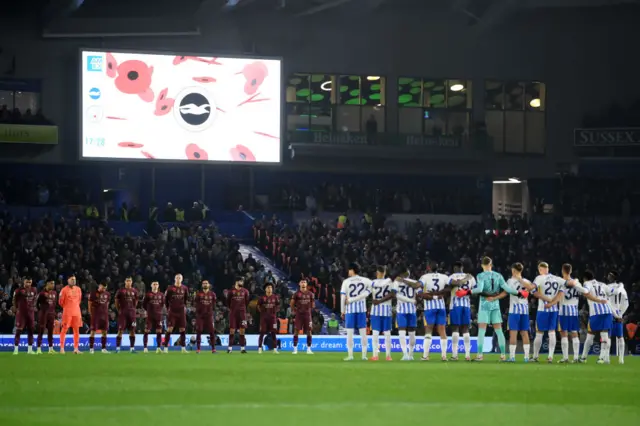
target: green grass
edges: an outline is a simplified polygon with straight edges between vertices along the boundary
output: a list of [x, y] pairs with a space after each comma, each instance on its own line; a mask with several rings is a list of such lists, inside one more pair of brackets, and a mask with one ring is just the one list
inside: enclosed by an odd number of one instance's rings
[[221, 353], [150, 355], [124, 354], [45, 355], [37, 356], [0, 354], [0, 425], [133, 425], [169, 425], [182, 426], [220, 424], [225, 426], [256, 424], [291, 425], [414, 425], [436, 424], [534, 426], [569, 425], [636, 424], [640, 416], [637, 398], [640, 382], [640, 357], [626, 357], [626, 365], [619, 365], [613, 356], [611, 365], [597, 365], [593, 356], [586, 365], [500, 364], [490, 357], [484, 363], [400, 362], [396, 353], [394, 362], [342, 362], [343, 354], [292, 355]]

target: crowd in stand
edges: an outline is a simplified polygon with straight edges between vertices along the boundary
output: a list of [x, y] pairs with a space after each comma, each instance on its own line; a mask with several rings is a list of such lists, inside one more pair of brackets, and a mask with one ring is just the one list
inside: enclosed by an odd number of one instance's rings
[[[13, 294], [24, 277], [31, 277], [38, 288], [43, 288], [46, 279], [55, 279], [57, 292], [64, 286], [66, 274], [75, 273], [84, 296], [81, 306], [84, 322], [83, 331], [88, 331], [89, 321], [87, 303], [88, 294], [102, 281], [113, 294], [122, 285], [126, 276], [133, 277], [135, 287], [143, 294], [150, 289], [151, 282], [158, 281], [163, 291], [177, 273], [183, 274], [185, 283], [192, 291], [198, 288], [203, 279], [209, 280], [217, 294], [216, 327], [219, 333], [228, 331], [225, 298], [226, 292], [233, 284], [236, 276], [243, 275], [253, 298], [248, 310], [249, 331], [257, 332], [256, 297], [262, 294], [262, 287], [268, 281], [273, 282], [282, 298], [281, 317], [287, 318], [289, 292], [286, 285], [265, 271], [264, 266], [251, 257], [243, 260], [236, 240], [220, 235], [215, 225], [201, 226], [188, 224], [163, 230], [155, 237], [123, 237], [115, 235], [105, 222], [84, 222], [62, 219], [57, 221], [47, 218], [31, 221], [23, 221], [0, 212], [0, 329], [0, 333], [12, 333], [15, 321], [11, 305]], [[187, 308], [189, 333], [194, 330], [194, 308], [190, 303]], [[110, 309], [110, 332], [117, 331], [115, 306]], [[144, 320], [145, 313], [141, 308], [137, 314]], [[136, 321], [140, 329], [146, 321]]]
[[40, 109], [34, 113], [31, 109], [25, 109], [24, 112], [17, 108], [10, 109], [6, 104], [0, 106], [0, 123], [32, 125], [44, 125], [51, 124], [51, 121], [47, 120]]
[[[479, 260], [486, 255], [494, 259], [496, 270], [509, 278], [511, 263], [520, 262], [526, 267], [522, 275], [532, 280], [537, 274], [537, 264], [543, 260], [550, 264], [552, 273], [560, 274], [561, 265], [566, 262], [574, 264], [574, 275], [580, 278], [584, 270], [591, 269], [601, 281], [610, 270], [617, 270], [628, 292], [631, 306], [625, 318], [627, 323], [640, 323], [640, 223], [608, 224], [593, 220], [575, 220], [568, 223], [555, 221], [532, 224], [526, 218], [493, 221], [497, 228], [486, 229], [487, 224], [473, 223], [465, 225], [415, 223], [402, 230], [373, 227], [365, 220], [341, 228], [315, 219], [297, 226], [284, 226], [273, 220], [264, 218], [255, 224], [256, 243], [282, 269], [288, 271], [294, 280], [304, 277], [316, 283], [319, 300], [337, 312], [340, 308], [339, 290], [350, 262], [358, 262], [366, 275], [374, 277], [375, 265], [385, 265], [391, 271], [400, 260], [409, 263], [412, 277], [419, 277], [427, 271], [432, 260], [440, 263], [441, 270], [450, 272], [454, 261], [462, 260], [468, 273], [480, 272]], [[587, 320], [586, 302], [582, 304], [581, 311], [583, 323]], [[534, 321], [537, 305], [532, 299], [531, 310]]]

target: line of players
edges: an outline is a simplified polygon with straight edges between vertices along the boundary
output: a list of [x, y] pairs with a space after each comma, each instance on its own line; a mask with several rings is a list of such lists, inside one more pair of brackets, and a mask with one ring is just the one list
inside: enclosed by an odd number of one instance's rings
[[[523, 264], [517, 263], [511, 266], [512, 277], [505, 282], [502, 276], [492, 270], [492, 259], [485, 257], [482, 261], [483, 273], [478, 275], [478, 282], [470, 275], [463, 272], [463, 263], [455, 262], [451, 276], [440, 273], [437, 264], [431, 265], [431, 271], [416, 280], [411, 280], [406, 267], [400, 266], [393, 279], [387, 278], [385, 267], [378, 267], [374, 281], [358, 275], [358, 265], [352, 264], [341, 288], [341, 309], [347, 331], [347, 361], [353, 360], [354, 334], [358, 330], [362, 344], [362, 359], [367, 361], [367, 297], [372, 296], [370, 315], [373, 344], [373, 360], [378, 361], [380, 352], [379, 337], [382, 333], [385, 338], [386, 360], [391, 361], [392, 300], [396, 299], [396, 320], [404, 361], [412, 360], [416, 343], [417, 305], [422, 300], [424, 304], [425, 333], [422, 360], [428, 361], [432, 337], [434, 330], [440, 335], [441, 358], [447, 362], [447, 315], [445, 299], [449, 298], [449, 323], [452, 330], [452, 360], [457, 362], [459, 338], [462, 334], [466, 361], [471, 361], [471, 340], [469, 330], [471, 322], [471, 295], [480, 297], [478, 313], [478, 354], [474, 361], [482, 361], [484, 337], [487, 324], [492, 324], [499, 341], [502, 361], [514, 362], [518, 333], [522, 336], [525, 363], [530, 360], [529, 321], [529, 294], [538, 299], [538, 305], [532, 361], [537, 362], [542, 345], [544, 333], [548, 332], [548, 362], [552, 362], [556, 346], [556, 329], [560, 332], [562, 356], [558, 363], [569, 363], [569, 337], [573, 346], [573, 362], [585, 362], [597, 334], [601, 339], [601, 349], [598, 363], [609, 363], [611, 337], [615, 337], [619, 363], [624, 364], [623, 315], [630, 304], [623, 284], [617, 282], [617, 274], [614, 270], [607, 275], [608, 285], [597, 281], [591, 271], [584, 272], [584, 284], [571, 277], [572, 266], [564, 263], [561, 276], [550, 275], [548, 263], [542, 262], [537, 266], [539, 274], [533, 283], [522, 277]], [[580, 295], [588, 300], [590, 318], [587, 337], [581, 355], [580, 350], [578, 306]], [[506, 354], [499, 300], [510, 295], [508, 323], [509, 335], [509, 358]]]
[[[144, 295], [142, 305], [147, 314], [143, 339], [144, 353], [148, 352], [149, 334], [155, 331], [157, 344], [156, 353], [167, 353], [172, 333], [178, 330], [181, 352], [186, 353], [186, 305], [190, 297], [188, 288], [183, 285], [183, 276], [176, 273], [173, 284], [168, 287], [165, 293], [160, 292], [158, 281], [152, 282], [150, 291]], [[25, 330], [28, 335], [28, 353], [33, 354], [34, 333], [36, 329], [35, 312], [38, 311], [37, 332], [37, 354], [41, 354], [43, 335], [47, 332], [49, 353], [53, 353], [53, 331], [58, 299], [53, 280], [47, 281], [40, 294], [33, 286], [31, 278], [25, 278], [21, 287], [14, 292], [13, 306], [16, 314], [16, 332], [14, 342], [14, 354], [18, 354], [21, 334]], [[116, 339], [116, 352], [120, 351], [123, 333], [129, 331], [130, 352], [135, 352], [136, 312], [140, 298], [131, 277], [126, 277], [122, 288], [117, 291], [114, 300], [118, 316], [118, 333]], [[230, 327], [228, 353], [232, 353], [235, 331], [239, 331], [241, 353], [246, 353], [246, 340], [245, 336], [247, 309], [250, 299], [249, 292], [244, 286], [244, 278], [238, 277], [233, 288], [227, 292], [227, 302]], [[100, 283], [97, 289], [89, 295], [90, 331], [89, 345], [90, 353], [94, 353], [95, 335], [101, 333], [102, 353], [107, 353], [107, 332], [109, 325], [109, 307], [111, 303], [111, 296], [104, 283]], [[208, 334], [211, 342], [215, 342], [214, 311], [217, 300], [209, 282], [205, 279], [193, 297], [195, 307], [197, 352], [200, 353], [202, 333]], [[299, 290], [291, 299], [291, 307], [295, 315], [295, 329], [307, 334], [307, 353], [312, 355], [312, 324], [311, 313], [314, 308], [314, 294], [308, 289], [306, 281], [301, 281]], [[269, 333], [275, 343], [278, 326], [277, 313], [280, 307], [280, 298], [273, 293], [273, 286], [267, 283], [264, 295], [257, 301], [261, 319], [259, 343], [261, 353], [264, 336]], [[66, 285], [78, 293], [75, 276], [69, 275]], [[166, 332], [163, 340], [163, 310], [166, 306]], [[294, 353], [297, 353], [298, 337], [297, 333], [294, 337]], [[69, 326], [63, 322], [60, 338]], [[75, 340], [76, 353], [80, 353]], [[216, 353], [214, 344], [211, 352]], [[274, 345], [273, 352], [278, 352]], [[60, 352], [65, 353], [62, 346]]]

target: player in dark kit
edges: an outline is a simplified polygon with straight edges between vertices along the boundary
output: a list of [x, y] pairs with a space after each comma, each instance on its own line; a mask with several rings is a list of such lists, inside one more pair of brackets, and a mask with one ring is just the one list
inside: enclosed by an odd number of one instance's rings
[[278, 296], [273, 293], [273, 284], [269, 282], [265, 286], [265, 295], [258, 300], [258, 310], [260, 313], [260, 332], [258, 346], [258, 352], [262, 354], [263, 341], [265, 334], [269, 333], [272, 339], [273, 353], [278, 353], [276, 342], [276, 333], [278, 328], [277, 311], [279, 310], [280, 300]]
[[297, 354], [298, 350], [298, 335], [301, 330], [307, 335], [307, 354], [314, 354], [311, 350], [312, 340], [312, 318], [311, 313], [315, 305], [315, 297], [314, 293], [308, 290], [308, 284], [306, 280], [301, 280], [299, 284], [300, 288], [291, 299], [291, 308], [295, 318], [295, 324], [293, 342], [293, 354]]
[[181, 351], [184, 353], [188, 352], [185, 347], [186, 341], [186, 304], [189, 297], [189, 289], [182, 284], [183, 276], [179, 273], [175, 275], [174, 284], [168, 287], [165, 294], [165, 302], [168, 309], [167, 315], [168, 319], [167, 328], [164, 345], [164, 352], [168, 354], [168, 346], [170, 342], [171, 334], [176, 327], [180, 333], [180, 339]]
[[243, 287], [244, 282], [244, 278], [238, 276], [235, 281], [235, 285], [233, 289], [229, 290], [227, 294], [229, 313], [229, 324], [230, 328], [229, 337], [229, 341], [227, 353], [232, 353], [233, 341], [235, 334], [235, 330], [239, 330], [240, 338], [241, 353], [246, 353], [246, 344], [245, 331], [247, 323], [246, 318], [246, 308], [249, 302], [249, 291]]
[[57, 295], [54, 289], [55, 282], [51, 280], [46, 281], [44, 289], [39, 294], [37, 298], [36, 305], [38, 312], [38, 326], [37, 349], [37, 354], [42, 354], [41, 348], [44, 331], [47, 330], [48, 346], [48, 354], [55, 354], [53, 347], [53, 332], [56, 315]]
[[116, 353], [119, 353], [122, 340], [122, 335], [125, 329], [129, 331], [130, 350], [131, 354], [135, 352], [136, 310], [138, 302], [138, 290], [132, 287], [132, 277], [128, 276], [125, 279], [125, 286], [117, 291], [115, 298], [115, 305], [118, 312], [118, 333], [116, 339]]
[[162, 337], [162, 311], [165, 304], [165, 295], [159, 291], [159, 283], [155, 281], [151, 283], [151, 291], [146, 294], [143, 303], [143, 308], [145, 309], [147, 316], [143, 340], [144, 348], [144, 353], [149, 353], [147, 348], [149, 334], [153, 329], [156, 333], [156, 338], [157, 344], [156, 353], [161, 353]]
[[212, 349], [212, 353], [216, 353], [215, 344], [215, 334], [213, 314], [216, 301], [215, 293], [212, 292], [210, 284], [208, 280], [202, 280], [202, 290], [196, 293], [195, 297], [196, 319], [196, 335], [197, 353], [200, 353], [201, 345], [201, 336], [203, 331], [209, 334]]
[[94, 354], [95, 332], [100, 330], [101, 334], [101, 353], [108, 353], [107, 346], [107, 336], [109, 324], [109, 314], [108, 310], [111, 299], [111, 295], [106, 289], [106, 284], [100, 283], [97, 290], [90, 293], [89, 298], [89, 313], [91, 318], [90, 327], [90, 336], [89, 341], [90, 353]]
[[32, 287], [32, 282], [31, 278], [24, 278], [22, 287], [15, 290], [12, 304], [15, 311], [15, 322], [16, 332], [14, 342], [14, 355], [18, 355], [20, 338], [22, 331], [26, 329], [28, 336], [28, 353], [33, 355], [33, 339], [35, 324], [34, 316], [35, 304], [37, 296], [37, 290]]

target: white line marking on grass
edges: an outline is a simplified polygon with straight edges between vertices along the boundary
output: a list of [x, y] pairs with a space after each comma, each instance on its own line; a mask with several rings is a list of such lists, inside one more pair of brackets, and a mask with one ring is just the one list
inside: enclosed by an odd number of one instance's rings
[[[288, 408], [293, 409], [307, 409], [330, 410], [346, 408], [370, 408], [374, 405], [377, 409], [381, 407], [396, 408], [464, 408], [474, 409], [481, 408], [501, 408], [534, 409], [555, 407], [565, 409], [581, 409], [587, 406], [608, 409], [620, 408], [638, 410], [638, 408], [626, 405], [606, 404], [595, 404], [588, 402], [584, 404], [554, 404], [540, 403], [480, 402], [465, 403], [455, 402], [373, 402], [331, 403], [241, 403], [197, 404], [171, 404], [117, 405], [117, 411], [128, 410], [139, 411], [189, 409], [207, 410], [212, 409], [238, 409], [257, 410], [273, 408], [278, 409]], [[58, 411], [108, 411], [114, 409], [114, 405], [88, 405], [84, 406], [52, 406], [0, 407], [0, 412]]]

